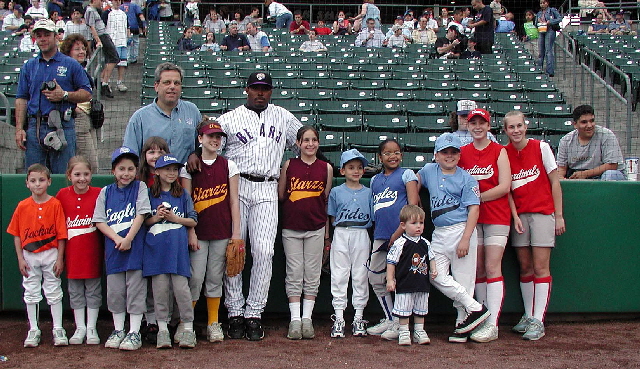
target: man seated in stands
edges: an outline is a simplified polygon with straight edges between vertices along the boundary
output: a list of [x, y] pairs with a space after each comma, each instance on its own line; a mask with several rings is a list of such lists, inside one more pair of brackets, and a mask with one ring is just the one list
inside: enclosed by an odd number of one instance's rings
[[390, 31], [393, 32], [391, 36], [387, 36], [387, 37], [383, 43], [383, 45], [392, 48], [404, 48], [413, 40], [409, 37], [403, 33], [403, 28], [399, 25], [394, 25]]
[[496, 29], [495, 28], [495, 33], [508, 33], [515, 32], [515, 25], [514, 20], [513, 22], [514, 17], [513, 13], [509, 12], [504, 15], [505, 20], [498, 20], [497, 23], [498, 23]]
[[295, 21], [290, 24], [290, 30], [291, 34], [303, 35], [308, 33], [311, 28], [309, 22], [303, 19], [302, 15], [300, 11], [296, 11], [294, 16], [294, 20]]
[[615, 35], [630, 34], [635, 34], [635, 31], [632, 31], [631, 27], [631, 23], [624, 18], [624, 11], [620, 11], [615, 14], [615, 20], [610, 23], [609, 26], [610, 33]]
[[415, 44], [430, 45], [435, 43], [437, 39], [437, 36], [435, 32], [427, 27], [428, 23], [428, 19], [425, 17], [421, 17], [418, 24], [418, 27], [413, 31], [412, 36], [413, 41]]
[[479, 51], [475, 49], [477, 42], [474, 36], [467, 38], [467, 49], [460, 54], [460, 59], [481, 59], [482, 55]]
[[314, 29], [316, 35], [330, 35], [332, 31], [332, 29], [326, 26], [325, 21], [321, 19], [317, 21], [317, 25]]
[[378, 48], [382, 47], [385, 39], [385, 35], [377, 28], [375, 28], [375, 19], [369, 18], [366, 23], [367, 27], [361, 30], [358, 35], [355, 42], [354, 46], [359, 47], [367, 47]]
[[452, 19], [449, 23], [448, 26], [454, 25], [456, 26], [461, 34], [464, 34], [470, 32], [470, 28], [469, 30], [465, 30], [465, 28], [462, 24], [462, 21], [464, 17], [462, 9], [456, 9], [453, 13]]
[[404, 27], [404, 18], [401, 16], [397, 16], [393, 26], [389, 28], [388, 32], [385, 35], [387, 39], [394, 35], [395, 31], [396, 28], [400, 28], [402, 31], [402, 35], [406, 36], [410, 41], [412, 36], [410, 29]]
[[251, 49], [250, 44], [245, 34], [240, 34], [238, 30], [238, 23], [232, 22], [229, 26], [229, 34], [224, 38], [220, 44], [220, 49], [224, 51], [247, 51]]
[[575, 108], [573, 112], [573, 123], [575, 130], [567, 134], [560, 140], [557, 157], [558, 171], [560, 178], [577, 179], [625, 180], [623, 156], [618, 141], [613, 132], [606, 128], [595, 124], [595, 115], [593, 107], [589, 105], [582, 105]]
[[265, 32], [258, 30], [257, 26], [254, 23], [250, 22], [246, 24], [246, 36], [249, 41], [251, 51], [256, 52], [267, 52], [272, 50], [270, 44], [269, 39]]
[[596, 17], [595, 22], [590, 25], [588, 29], [588, 34], [594, 34], [609, 33], [609, 29], [604, 19], [604, 17], [603, 13], [598, 13]]
[[459, 58], [461, 53], [464, 49], [466, 45], [463, 45], [463, 41], [457, 27], [455, 25], [451, 25], [447, 30], [446, 36], [437, 38], [435, 43], [437, 56], [441, 59], [455, 59]]
[[311, 30], [308, 35], [310, 40], [304, 42], [301, 46], [299, 50], [303, 52], [324, 52], [328, 50], [321, 41], [317, 40], [317, 39], [315, 30]]
[[408, 28], [411, 32], [415, 27], [416, 21], [414, 18], [413, 13], [414, 12], [409, 10], [405, 13], [403, 21], [403, 28]]

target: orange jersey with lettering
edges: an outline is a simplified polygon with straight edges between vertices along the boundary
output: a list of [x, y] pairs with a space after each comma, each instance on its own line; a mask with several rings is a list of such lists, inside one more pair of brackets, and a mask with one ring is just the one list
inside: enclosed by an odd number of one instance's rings
[[67, 231], [63, 209], [62, 205], [59, 200], [53, 197], [41, 204], [35, 202], [31, 196], [18, 204], [7, 229], [8, 234], [20, 237], [21, 245], [23, 249], [35, 253], [58, 247], [58, 240], [67, 239]]

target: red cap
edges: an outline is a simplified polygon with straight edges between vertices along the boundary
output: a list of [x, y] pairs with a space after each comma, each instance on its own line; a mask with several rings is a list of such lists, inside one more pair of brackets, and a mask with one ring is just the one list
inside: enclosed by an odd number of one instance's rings
[[203, 126], [199, 129], [199, 133], [202, 135], [206, 134], [219, 133], [223, 136], [227, 136], [226, 134], [222, 129], [219, 123], [215, 122], [211, 122]]
[[480, 116], [485, 120], [490, 123], [491, 119], [489, 112], [483, 109], [475, 109], [471, 111], [470, 111], [467, 117], [469, 121], [475, 116]]

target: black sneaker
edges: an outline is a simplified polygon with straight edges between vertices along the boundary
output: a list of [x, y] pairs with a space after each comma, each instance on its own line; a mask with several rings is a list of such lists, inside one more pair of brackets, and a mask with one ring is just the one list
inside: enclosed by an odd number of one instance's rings
[[243, 316], [239, 316], [229, 318], [229, 327], [227, 332], [227, 336], [231, 339], [242, 339], [245, 335], [245, 321]]
[[465, 343], [468, 341], [469, 333], [456, 333], [454, 332], [449, 336], [448, 341], [452, 343]]
[[148, 324], [146, 330], [146, 335], [145, 337], [146, 341], [152, 344], [156, 344], [157, 340], [157, 336], [159, 331], [159, 328], [157, 324]]
[[114, 96], [109, 85], [102, 85], [101, 88], [101, 94], [108, 98], [114, 98]]
[[483, 305], [481, 310], [477, 311], [471, 312], [463, 322], [456, 326], [455, 333], [467, 333], [473, 330], [490, 316], [490, 313], [487, 308]]
[[246, 338], [251, 341], [258, 341], [264, 339], [264, 330], [262, 326], [260, 318], [248, 318], [246, 321], [246, 326], [245, 330]]

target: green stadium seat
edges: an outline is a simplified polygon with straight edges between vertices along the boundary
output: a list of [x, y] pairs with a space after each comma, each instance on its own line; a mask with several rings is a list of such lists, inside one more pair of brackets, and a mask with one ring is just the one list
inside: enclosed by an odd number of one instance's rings
[[358, 101], [375, 100], [375, 94], [373, 89], [365, 90], [359, 90], [353, 89], [355, 90], [336, 90], [334, 93], [334, 97], [339, 101]]
[[453, 80], [442, 81], [434, 80], [426, 79], [428, 80], [422, 81], [422, 88], [425, 90], [434, 90], [445, 93], [443, 92], [451, 91], [457, 89], [457, 82]]
[[362, 130], [363, 126], [363, 121], [361, 115], [349, 114], [320, 114], [317, 121], [319, 127], [323, 130], [344, 131], [358, 131]]
[[334, 80], [341, 80], [345, 81], [354, 80], [358, 80], [362, 78], [360, 71], [356, 69], [352, 70], [332, 71], [331, 73]]
[[528, 99], [523, 93], [516, 91], [511, 92], [499, 91], [490, 91], [489, 96], [492, 101], [499, 102], [525, 103], [527, 103]]
[[[339, 98], [337, 101], [330, 101], [320, 100], [316, 102], [315, 108], [318, 114], [356, 114], [358, 111], [358, 106], [357, 102], [353, 101], [345, 101]], [[343, 91], [339, 91], [335, 93], [338, 94]]]
[[393, 79], [396, 80], [411, 80], [416, 81], [423, 80], [424, 78], [424, 73], [419, 70], [413, 71], [399, 70], [395, 70], [395, 68], [394, 67], [393, 75]]
[[489, 81], [494, 82], [517, 82], [518, 78], [517, 74], [513, 73], [505, 73], [498, 72], [494, 73], [487, 73], [487, 77]]
[[574, 130], [573, 121], [571, 117], [562, 117], [558, 118], [550, 117], [541, 117], [538, 122], [540, 128], [545, 131], [551, 133], [567, 133]]
[[220, 79], [212, 78], [210, 86], [214, 88], [226, 89], [230, 88], [233, 89], [240, 88], [244, 88], [246, 84], [245, 80], [241, 78], [234, 78], [226, 79], [224, 78]]
[[221, 99], [217, 100], [199, 99], [195, 99], [191, 101], [198, 107], [198, 108], [202, 114], [220, 114], [226, 112], [228, 106], [226, 101]]
[[[278, 89], [273, 89], [272, 92], [271, 99], [279, 100], [284, 99], [292, 99], [297, 98], [300, 93], [304, 91], [309, 91], [307, 90], [288, 89], [286, 88], [276, 88]], [[303, 99], [306, 97], [301, 97], [299, 98]]]
[[508, 65], [504, 64], [500, 64], [502, 65], [489, 65], [483, 66], [483, 70], [487, 73], [491, 74], [502, 73], [511, 73], [513, 72], [512, 68]]
[[565, 103], [563, 96], [560, 92], [527, 92], [526, 95], [530, 103]]
[[406, 132], [408, 128], [408, 121], [406, 117], [401, 115], [366, 115], [364, 118], [364, 124], [367, 130], [372, 131]]
[[433, 153], [421, 152], [414, 152], [404, 151], [402, 159], [402, 167], [417, 171], [423, 168], [425, 164], [430, 163], [433, 157]]
[[277, 80], [278, 82], [277, 84], [278, 88], [293, 89], [311, 89], [317, 87], [315, 79], [283, 79]]
[[[204, 88], [192, 88], [184, 89], [182, 94], [182, 98], [189, 100], [194, 99], [214, 99], [218, 98], [218, 89], [215, 89], [206, 87]], [[153, 89], [153, 94], [148, 96], [156, 96], [155, 89]], [[143, 95], [145, 95], [145, 91], [143, 88]]]
[[331, 76], [330, 72], [327, 70], [301, 70], [300, 73], [300, 78], [317, 79], [330, 78]]
[[486, 91], [490, 90], [491, 87], [489, 83], [485, 81], [460, 81], [456, 84], [459, 90], [474, 91]]
[[365, 64], [360, 67], [360, 71], [365, 72], [387, 72], [392, 71], [392, 66], [391, 66], [387, 64]]
[[409, 101], [404, 104], [407, 115], [411, 116], [432, 115], [441, 115], [445, 113], [444, 107], [442, 101]]
[[[419, 80], [410, 79], [408, 80], [390, 80], [386, 82], [387, 88], [393, 90], [418, 90], [422, 88]], [[394, 79], [397, 73], [394, 72]]]
[[385, 80], [392, 79], [393, 75], [393, 73], [389, 71], [374, 71], [370, 72], [361, 72], [361, 75], [362, 79], [367, 80]]
[[539, 103], [533, 105], [533, 113], [539, 117], [563, 117], [572, 118], [572, 107], [570, 104], [566, 104], [546, 103]]
[[557, 89], [553, 83], [549, 81], [545, 80], [538, 81], [523, 81], [522, 83], [525, 91], [536, 92], [557, 92]]
[[399, 103], [391, 102], [369, 101], [361, 101], [360, 104], [360, 109], [363, 114], [401, 114], [403, 110], [403, 106]]
[[421, 90], [414, 92], [414, 100], [423, 101], [451, 101], [451, 93], [446, 90]]
[[409, 118], [409, 127], [413, 130], [419, 132], [443, 132], [450, 131], [449, 120], [451, 118], [443, 113], [436, 116], [413, 116]]
[[314, 82], [316, 87], [322, 89], [331, 89], [335, 92], [336, 90], [347, 89], [351, 87], [351, 83], [350, 80], [335, 79], [335, 77], [331, 79], [320, 79]]
[[451, 71], [452, 65], [453, 64], [429, 64], [425, 65], [420, 68], [423, 73], [428, 74], [443, 74], [453, 72]]
[[299, 78], [300, 74], [300, 70], [273, 70], [269, 72], [273, 80], [274, 79], [294, 79]]
[[411, 152], [421, 152], [434, 153], [435, 141], [439, 135], [439, 133], [431, 132], [414, 132], [410, 133], [399, 134], [399, 141], [404, 147], [406, 151]]
[[492, 91], [505, 91], [509, 92], [516, 91], [522, 91], [523, 87], [521, 83], [516, 81], [490, 81], [489, 84], [491, 88]]
[[247, 96], [244, 88], [242, 88], [238, 87], [238, 88], [219, 89], [218, 97], [221, 99], [246, 99]]
[[489, 93], [485, 91], [472, 91], [458, 90], [453, 92], [451, 95], [452, 100], [456, 101], [459, 100], [473, 100], [477, 102], [485, 102], [489, 101]]
[[298, 91], [298, 95], [300, 99], [311, 100], [332, 100], [334, 91], [330, 89], [304, 89]]
[[526, 73], [524, 74], [520, 74], [519, 76], [519, 80], [523, 82], [549, 82], [549, 77], [545, 74], [534, 74]]
[[317, 127], [317, 116], [314, 114], [304, 114], [298, 113], [294, 115], [298, 118], [298, 119], [303, 125], [307, 125], [315, 127]]
[[526, 102], [521, 103], [517, 102], [494, 102], [489, 105], [488, 109], [492, 115], [503, 117], [507, 113], [511, 111], [520, 111], [526, 116], [532, 114], [531, 106]]
[[[318, 132], [319, 134], [319, 139], [320, 149], [324, 152], [328, 152], [335, 151], [339, 152], [343, 150], [344, 144], [344, 132], [332, 131], [322, 130]], [[337, 163], [339, 164], [339, 158]]]
[[545, 134], [544, 137], [543, 141], [548, 142], [555, 154], [556, 153], [557, 153], [558, 148], [560, 140], [561, 140], [564, 135], [565, 134]]
[[298, 64], [296, 63], [274, 63], [270, 64], [268, 69], [270, 74], [274, 72], [275, 71], [299, 71], [300, 69]]
[[483, 73], [471, 72], [458, 72], [456, 75], [457, 80], [462, 81], [486, 81], [488, 80], [487, 76]]
[[387, 132], [345, 132], [345, 144], [347, 148], [355, 148], [362, 152], [373, 153], [377, 153], [379, 144], [383, 141], [389, 138], [397, 139], [397, 133]]
[[383, 101], [409, 101], [413, 99], [413, 91], [389, 90], [380, 90], [375, 92], [376, 99]]
[[352, 90], [380, 90], [385, 89], [386, 81], [382, 80], [354, 80], [350, 82]]
[[237, 71], [234, 69], [214, 69], [212, 70], [205, 70], [206, 74], [212, 81], [216, 79], [235, 79], [242, 78], [242, 76], [239, 76]]
[[203, 87], [208, 87], [210, 86], [210, 82], [208, 77], [204, 76], [202, 77], [183, 77], [182, 83], [182, 87], [184, 88]]
[[288, 110], [294, 114], [307, 114], [312, 113], [315, 105], [314, 105], [313, 101], [309, 100], [289, 99], [282, 99], [278, 101], [277, 105], [282, 107]]

